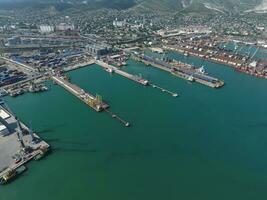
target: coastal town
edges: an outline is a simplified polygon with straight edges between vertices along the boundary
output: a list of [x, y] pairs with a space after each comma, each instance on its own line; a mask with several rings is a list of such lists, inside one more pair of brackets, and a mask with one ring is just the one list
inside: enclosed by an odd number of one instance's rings
[[[134, 122], [129, 122], [126, 116], [120, 116], [111, 110], [113, 104], [108, 104], [109, 100], [82, 88], [71, 81], [68, 72], [96, 65], [109, 74], [116, 74], [143, 87], [150, 87], [165, 95], [175, 98], [179, 97], [183, 91], [174, 91], [141, 76], [126, 71], [129, 60], [144, 64], [146, 67], [155, 69], [181, 80], [212, 89], [221, 89], [228, 86], [223, 78], [209, 72], [204, 65], [199, 66], [186, 62], [171, 58], [169, 54], [174, 53], [185, 58], [195, 57], [203, 61], [222, 64], [225, 68], [229, 67], [236, 73], [248, 74], [252, 78], [267, 79], [267, 56], [258, 56], [259, 52], [267, 50], [267, 21], [262, 20], [258, 15], [252, 14], [241, 16], [234, 15], [230, 16], [202, 17], [197, 18], [185, 16], [179, 17], [167, 14], [149, 13], [142, 14], [131, 11], [123, 12], [116, 10], [101, 10], [89, 12], [62, 14], [55, 13], [51, 10], [44, 10], [42, 14], [36, 12], [22, 13], [17, 13], [9, 11], [0, 11], [0, 90], [1, 98], [9, 96], [14, 98], [27, 93], [36, 93], [47, 92], [52, 89], [45, 83], [50, 81], [66, 90], [97, 113], [106, 112], [111, 118], [118, 122], [124, 127], [131, 127]], [[0, 112], [0, 184], [5, 184], [10, 182], [26, 170], [26, 164], [32, 160], [39, 160], [49, 152], [50, 145], [39, 137], [30, 127], [22, 123], [9, 108], [6, 102], [2, 101]], [[49, 17], [42, 17], [49, 13], [54, 13]]]

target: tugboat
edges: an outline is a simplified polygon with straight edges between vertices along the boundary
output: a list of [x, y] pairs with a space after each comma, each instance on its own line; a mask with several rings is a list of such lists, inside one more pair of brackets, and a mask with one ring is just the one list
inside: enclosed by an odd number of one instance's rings
[[110, 73], [113, 73], [113, 69], [111, 68], [105, 68], [106, 71]]
[[24, 94], [24, 91], [21, 89], [17, 91], [17, 94], [20, 95]]
[[0, 97], [3, 97], [7, 95], [7, 92], [5, 90], [1, 89], [0, 92]]
[[191, 82], [195, 81], [194, 80], [194, 78], [191, 74], [191, 76], [188, 76], [187, 80]]
[[120, 64], [122, 64], [122, 66], [127, 66], [127, 62], [124, 61]]

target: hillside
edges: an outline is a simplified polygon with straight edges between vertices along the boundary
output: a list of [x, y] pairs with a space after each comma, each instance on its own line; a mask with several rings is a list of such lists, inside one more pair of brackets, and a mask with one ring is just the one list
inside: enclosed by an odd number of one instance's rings
[[79, 9], [79, 8], [98, 9], [102, 8], [123, 9], [131, 9], [137, 11], [143, 11], [166, 12], [171, 12], [175, 13], [180, 12], [184, 14], [198, 14], [217, 13], [238, 12], [259, 10], [267, 6], [267, 0], [0, 0], [0, 9], [17, 9], [25, 7], [44, 8], [49, 6], [53, 6], [59, 11], [66, 10], [70, 8], [74, 8]]
[[249, 9], [253, 9], [261, 4], [262, 0], [138, 0], [135, 9], [148, 9], [160, 11], [173, 11], [171, 12], [195, 13], [199, 12], [200, 13], [212, 13], [217, 12], [222, 13], [231, 11], [236, 12], [241, 12]]

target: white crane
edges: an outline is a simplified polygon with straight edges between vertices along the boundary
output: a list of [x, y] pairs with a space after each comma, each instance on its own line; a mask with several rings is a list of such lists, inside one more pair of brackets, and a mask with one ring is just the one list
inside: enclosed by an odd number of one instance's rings
[[[4, 101], [3, 99], [0, 99], [0, 105], [12, 115], [15, 117], [16, 122], [17, 126], [17, 130], [16, 133], [22, 149], [24, 149], [26, 146], [24, 142], [22, 137], [23, 133], [23, 129], [21, 125], [21, 124], [18, 119], [14, 114], [9, 107]], [[1, 122], [4, 124], [6, 124], [7, 129], [9, 127], [5, 120], [0, 117]]]

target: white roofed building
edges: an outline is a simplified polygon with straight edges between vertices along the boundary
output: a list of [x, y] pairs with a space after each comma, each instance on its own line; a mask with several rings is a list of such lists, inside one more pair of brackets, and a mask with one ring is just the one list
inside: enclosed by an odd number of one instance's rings
[[7, 112], [2, 109], [0, 109], [0, 117], [5, 120], [9, 118], [10, 116]]
[[0, 136], [5, 136], [9, 134], [9, 131], [6, 126], [1, 123], [0, 124]]
[[68, 24], [64, 23], [60, 23], [60, 24], [56, 26], [56, 30], [59, 31], [74, 31], [75, 30], [75, 26], [73, 25]]
[[45, 34], [46, 33], [50, 33], [54, 32], [54, 26], [46, 25], [41, 25], [39, 28], [41, 33]]

